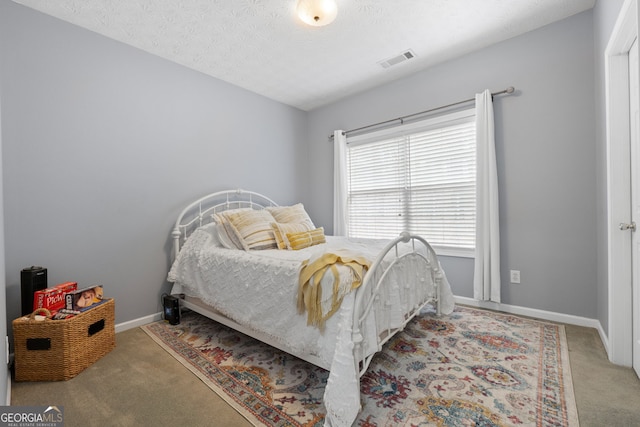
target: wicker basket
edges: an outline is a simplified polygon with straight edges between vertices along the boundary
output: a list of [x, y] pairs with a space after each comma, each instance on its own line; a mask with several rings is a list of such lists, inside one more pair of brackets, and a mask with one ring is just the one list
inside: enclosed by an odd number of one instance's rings
[[55, 381], [71, 379], [109, 352], [115, 347], [114, 308], [115, 303], [112, 298], [96, 307], [71, 318], [63, 320], [37, 320], [33, 317], [39, 312], [13, 320], [14, 347], [15, 351], [15, 381]]

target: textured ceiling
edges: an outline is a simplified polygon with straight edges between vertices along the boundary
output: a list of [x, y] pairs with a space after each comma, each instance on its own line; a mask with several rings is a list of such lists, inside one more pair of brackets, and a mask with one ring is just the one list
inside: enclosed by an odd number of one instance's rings
[[[593, 7], [594, 0], [338, 0], [338, 17], [327, 27], [309, 27], [295, 17], [296, 0], [13, 0], [16, 2], [273, 99], [304, 110], [310, 110], [347, 96], [419, 71], [430, 66], [565, 18]], [[416, 57], [385, 69], [378, 63], [401, 54], [410, 48]]]

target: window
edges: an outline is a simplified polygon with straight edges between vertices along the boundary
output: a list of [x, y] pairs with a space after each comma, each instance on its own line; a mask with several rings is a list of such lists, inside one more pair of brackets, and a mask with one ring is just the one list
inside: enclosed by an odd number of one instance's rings
[[411, 124], [354, 137], [347, 139], [347, 211], [349, 236], [368, 238], [394, 238], [405, 230], [425, 237], [442, 254], [462, 256], [473, 256], [475, 246], [476, 166], [475, 113], [473, 109], [449, 114]]

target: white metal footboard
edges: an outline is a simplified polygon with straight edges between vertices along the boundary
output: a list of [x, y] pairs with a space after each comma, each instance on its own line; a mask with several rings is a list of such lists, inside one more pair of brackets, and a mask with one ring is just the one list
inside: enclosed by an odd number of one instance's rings
[[[355, 301], [352, 333], [354, 348], [354, 358], [359, 377], [365, 373], [375, 353], [369, 354], [372, 347], [379, 352], [382, 347], [396, 332], [401, 331], [428, 303], [435, 303], [437, 316], [441, 314], [440, 299], [440, 292], [443, 275], [438, 262], [436, 253], [428, 242], [421, 237], [404, 232], [386, 246], [371, 266], [362, 284], [357, 290]], [[408, 261], [413, 263], [417, 266], [402, 284], [390, 285], [392, 273], [399, 264]], [[393, 313], [393, 302], [405, 308], [401, 316]], [[408, 249], [401, 250], [402, 245], [410, 245]], [[367, 342], [375, 336], [377, 342]], [[370, 327], [376, 327], [373, 334]], [[376, 316], [373, 320], [370, 315]]]

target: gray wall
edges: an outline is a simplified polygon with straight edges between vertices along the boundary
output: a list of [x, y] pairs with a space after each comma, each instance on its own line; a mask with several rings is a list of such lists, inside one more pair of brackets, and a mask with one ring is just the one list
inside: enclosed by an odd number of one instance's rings
[[[500, 189], [502, 280], [502, 301], [508, 304], [595, 318], [597, 313], [596, 169], [594, 129], [594, 53], [592, 12], [588, 11], [562, 21], [429, 69], [413, 76], [369, 91], [309, 113], [309, 156], [315, 160], [310, 165], [311, 180], [306, 204], [319, 222], [332, 229], [332, 146], [326, 138], [334, 129], [350, 129], [469, 98], [483, 89], [500, 90], [512, 85], [518, 90], [516, 96], [503, 96], [495, 98], [496, 142]], [[442, 262], [456, 295], [472, 297], [473, 259], [443, 257]], [[517, 285], [509, 283], [509, 269], [521, 270], [522, 283]]]
[[169, 266], [169, 236], [173, 222], [185, 204], [208, 192], [238, 187], [266, 193], [279, 203], [297, 202], [305, 189], [306, 113], [270, 100], [8, 1], [0, 1], [0, 92], [2, 96], [2, 123], [4, 198], [6, 229], [6, 285], [9, 320], [20, 315], [19, 270], [33, 264], [47, 267], [50, 285], [74, 279], [81, 286], [103, 284], [106, 296], [116, 298], [116, 323], [120, 323], [160, 311], [160, 295], [170, 289], [165, 279]]
[[[5, 255], [4, 232], [3, 195], [3, 179], [2, 174], [0, 174], [0, 354], [6, 354], [6, 344], [2, 337], [7, 335], [7, 304], [6, 293], [5, 270]], [[10, 372], [6, 369], [0, 369], [0, 405], [5, 405], [7, 402], [7, 387], [4, 387], [8, 380]], [[0, 91], [0, 171], [2, 168], [2, 91]], [[4, 362], [0, 362], [1, 366]], [[1, 355], [0, 360], [2, 360]]]

